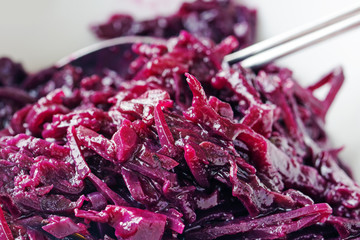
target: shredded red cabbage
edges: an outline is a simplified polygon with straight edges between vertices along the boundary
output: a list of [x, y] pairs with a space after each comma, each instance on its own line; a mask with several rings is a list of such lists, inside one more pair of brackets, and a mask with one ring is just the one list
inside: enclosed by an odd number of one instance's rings
[[212, 1], [198, 0], [196, 1], [183, 3], [179, 10], [170, 16], [164, 16], [142, 21], [135, 20], [131, 15], [121, 14], [114, 14], [104, 23], [92, 26], [92, 31], [100, 38], [107, 39], [121, 36], [132, 35], [153, 36], [165, 38], [176, 36], [183, 30], [191, 33], [197, 37], [204, 37], [209, 38], [218, 43], [228, 36], [232, 35], [237, 38], [241, 48], [253, 43], [255, 39], [256, 11], [229, 0], [218, 0]]
[[[2, 109], [0, 117], [3, 125], [0, 141], [0, 239], [124, 239], [128, 240], [191, 239], [350, 239], [360, 236], [360, 188], [338, 158], [339, 149], [332, 148], [324, 128], [325, 115], [345, 79], [341, 68], [337, 68], [311, 87], [303, 88], [294, 79], [290, 70], [270, 65], [256, 72], [244, 69], [239, 64], [229, 67], [222, 64], [222, 58], [240, 45], [247, 44], [225, 32], [218, 44], [207, 38], [199, 38], [186, 31], [180, 31], [179, 36], [169, 40], [166, 45], [135, 44], [132, 49], [138, 56], [118, 71], [104, 69], [99, 75], [89, 75], [79, 67], [67, 66], [61, 69], [50, 68], [33, 75], [25, 73], [21, 66], [6, 58], [0, 59], [0, 93]], [[178, 13], [189, 11], [185, 19], [178, 15], [165, 19], [186, 22], [193, 18], [203, 19], [209, 7], [215, 5], [219, 14], [216, 22], [227, 16], [234, 5], [226, 1], [210, 2], [197, 1], [194, 5], [185, 4]], [[312, 92], [326, 84], [330, 84], [330, 90], [324, 101], [315, 98]], [[135, 22], [130, 18], [119, 17], [118, 20], [139, 24], [154, 31], [158, 27]], [[246, 16], [238, 15], [238, 19], [245, 19], [254, 13], [243, 7], [235, 7], [243, 11]], [[210, 21], [211, 33], [195, 32], [208, 37], [218, 36]], [[124, 34], [122, 30], [108, 35]], [[250, 20], [250, 31], [255, 31]], [[9, 88], [16, 89], [10, 95]], [[105, 31], [102, 25], [98, 30]]]

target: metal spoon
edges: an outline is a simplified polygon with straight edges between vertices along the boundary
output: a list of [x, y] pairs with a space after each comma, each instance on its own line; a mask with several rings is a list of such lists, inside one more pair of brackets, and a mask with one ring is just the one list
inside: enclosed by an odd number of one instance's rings
[[[360, 25], [360, 3], [357, 4], [330, 16], [322, 19], [314, 23], [305, 25], [258, 43], [246, 48], [228, 55], [224, 57], [224, 61], [230, 64], [238, 62], [245, 68], [255, 68], [302, 49], [313, 44], [331, 37]], [[166, 40], [158, 38], [137, 36], [125, 36], [99, 42], [79, 50], [63, 58], [54, 65], [60, 68], [68, 64], [87, 68], [90, 72], [97, 67], [106, 67], [112, 69], [117, 69], [127, 66], [126, 61], [129, 61], [134, 55], [130, 50], [133, 43], [141, 42], [146, 43], [161, 43], [166, 44]]]

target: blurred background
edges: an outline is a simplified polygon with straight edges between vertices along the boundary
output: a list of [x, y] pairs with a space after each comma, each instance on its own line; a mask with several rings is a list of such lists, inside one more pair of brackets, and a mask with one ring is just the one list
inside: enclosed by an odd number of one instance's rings
[[[120, 12], [129, 13], [140, 19], [144, 19], [157, 15], [167, 15], [175, 11], [182, 1], [178, 0], [75, 0], [34, 0], [30, 1], [12, 0], [0, 0], [0, 56], [8, 56], [23, 64], [26, 69], [33, 72], [48, 66], [65, 56], [78, 49], [98, 41], [89, 29], [92, 24], [103, 22], [112, 14]], [[344, 66], [346, 78], [345, 82], [326, 119], [327, 128], [335, 147], [346, 146], [341, 154], [342, 159], [352, 167], [358, 181], [360, 181], [360, 59], [360, 25], [358, 28], [309, 48], [278, 61], [278, 63], [293, 70], [295, 78], [303, 85], [312, 83], [338, 65]], [[258, 40], [262, 40], [335, 12], [360, 1], [356, 0], [306, 0], [298, 1], [276, 0], [244, 0], [239, 1], [251, 7], [258, 9]]]

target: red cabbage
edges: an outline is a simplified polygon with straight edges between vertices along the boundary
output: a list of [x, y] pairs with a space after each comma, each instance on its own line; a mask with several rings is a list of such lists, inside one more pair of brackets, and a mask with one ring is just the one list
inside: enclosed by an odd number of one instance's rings
[[[121, 67], [106, 69], [100, 61], [96, 71], [89, 71], [93, 66], [76, 67], [70, 65], [60, 69], [48, 68], [36, 74], [26, 74], [21, 66], [8, 59], [0, 59], [0, 106], [5, 106], [4, 115], [0, 115], [1, 126], [0, 151], [0, 239], [147, 239], [151, 240], [166, 239], [322, 239], [355, 238], [360, 236], [360, 188], [337, 155], [340, 150], [332, 147], [324, 129], [325, 116], [344, 80], [342, 69], [337, 68], [313, 85], [305, 88], [297, 83], [290, 70], [270, 64], [255, 72], [242, 68], [239, 63], [229, 67], [222, 64], [222, 58], [228, 53], [253, 41], [255, 12], [229, 1], [198, 1], [192, 4], [185, 3], [174, 16], [136, 23], [130, 16], [116, 15], [106, 24], [96, 27], [95, 31], [102, 37], [113, 37], [119, 34], [152, 34], [163, 37], [174, 36], [165, 44], [135, 44]], [[312, 92], [326, 84], [330, 85], [330, 90], [324, 100], [317, 99]], [[237, 24], [247, 24], [249, 30], [241, 36], [235, 34]], [[157, 23], [163, 20], [168, 24], [161, 32]], [[18, 89], [11, 98], [8, 89]], [[122, 25], [120, 29], [113, 28], [119, 21]]]
[[0, 238], [6, 240], [13, 240], [14, 238], [8, 225], [4, 216], [3, 210], [0, 207], [0, 226], [1, 224], [0, 232]]
[[42, 229], [54, 236], [58, 238], [65, 238], [65, 237], [75, 233], [80, 233], [85, 232], [85, 236], [87, 233], [86, 226], [80, 223], [76, 224], [69, 218], [65, 217], [61, 217], [55, 216], [56, 217], [51, 217], [48, 219], [48, 223], [42, 227]]
[[198, 37], [204, 37], [212, 39], [217, 43], [221, 42], [226, 37], [231, 35], [236, 37], [241, 47], [247, 46], [254, 42], [255, 36], [256, 12], [229, 0], [213, 1], [198, 0], [191, 3], [184, 3], [177, 12], [170, 16], [142, 21], [137, 21], [131, 16], [124, 14], [115, 14], [105, 22], [92, 27], [93, 32], [100, 38], [111, 38], [128, 35], [146, 35], [167, 38], [178, 35], [181, 30], [185, 30], [193, 34]]

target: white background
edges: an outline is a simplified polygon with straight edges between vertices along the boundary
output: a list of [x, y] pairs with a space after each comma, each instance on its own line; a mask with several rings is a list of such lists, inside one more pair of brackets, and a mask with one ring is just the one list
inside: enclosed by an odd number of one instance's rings
[[[91, 24], [106, 20], [110, 14], [118, 12], [126, 12], [134, 14], [141, 19], [158, 14], [165, 14], [174, 12], [181, 0], [39, 0], [0, 0], [0, 56], [9, 56], [23, 63], [27, 70], [34, 71], [50, 65], [63, 56], [97, 41], [88, 29]], [[341, 156], [352, 168], [360, 181], [360, 57], [360, 27], [354, 30], [283, 59], [279, 63], [292, 69], [297, 79], [304, 85], [315, 81], [334, 67], [341, 64], [344, 68], [347, 79], [327, 117], [327, 127], [335, 146], [346, 146]], [[350, 0], [270, 0], [245, 0], [249, 5], [257, 8], [259, 25], [258, 41], [293, 28], [320, 18], [360, 1]]]

